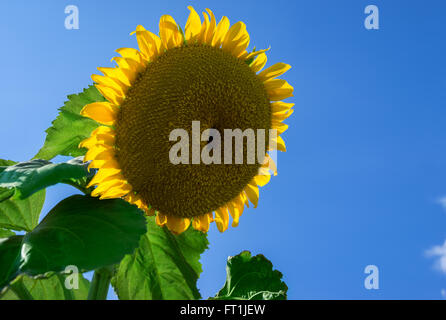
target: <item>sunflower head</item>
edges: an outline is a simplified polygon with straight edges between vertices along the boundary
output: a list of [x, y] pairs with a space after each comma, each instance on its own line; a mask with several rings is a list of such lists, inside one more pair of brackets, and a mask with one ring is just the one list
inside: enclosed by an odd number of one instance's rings
[[[92, 75], [96, 87], [108, 101], [89, 104], [80, 113], [102, 124], [80, 146], [88, 149], [84, 161], [91, 161], [89, 167], [99, 169], [89, 185], [96, 186], [91, 195], [104, 199], [121, 197], [145, 211], [150, 215], [156, 215], [156, 222], [161, 226], [166, 225], [173, 233], [181, 233], [191, 225], [198, 230], [207, 232], [211, 222], [215, 221], [220, 232], [227, 230], [230, 215], [233, 226], [237, 226], [244, 209], [251, 202], [256, 208], [259, 196], [259, 186], [263, 186], [269, 182], [271, 174], [276, 172], [274, 163], [267, 152], [275, 149], [286, 152], [285, 145], [280, 135], [289, 127], [282, 122], [293, 113], [293, 104], [280, 101], [291, 96], [294, 89], [284, 80], [276, 79], [290, 68], [288, 64], [278, 63], [262, 71], [266, 63], [266, 50], [247, 52], [250, 39], [244, 22], [237, 22], [231, 26], [227, 17], [223, 17], [218, 24], [212, 11], [206, 8], [203, 22], [193, 8], [189, 6], [190, 14], [183, 33], [172, 17], [167, 15], [161, 17], [158, 36], [138, 25], [135, 32], [139, 49], [123, 48], [117, 50], [120, 57], [112, 58], [118, 66], [111, 68], [98, 68], [104, 75]], [[175, 143], [170, 138], [172, 132], [180, 127], [193, 140], [195, 135], [193, 123], [200, 123], [199, 136], [206, 130], [215, 130], [222, 133], [228, 129], [245, 131], [249, 130], [267, 132], [262, 152], [255, 163], [216, 162], [208, 163], [187, 162], [180, 164], [171, 163], [171, 152]], [[231, 142], [230, 160], [236, 157], [237, 147]], [[223, 147], [214, 145], [213, 155], [223, 153]], [[245, 139], [239, 147], [246, 151], [249, 142]], [[199, 147], [211, 142], [200, 140]], [[245, 151], [241, 156], [247, 160], [248, 155]], [[277, 131], [277, 135], [268, 135]]]

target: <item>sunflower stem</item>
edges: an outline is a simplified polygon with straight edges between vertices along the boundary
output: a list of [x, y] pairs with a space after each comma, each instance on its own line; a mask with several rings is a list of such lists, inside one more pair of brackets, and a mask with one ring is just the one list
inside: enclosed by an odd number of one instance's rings
[[113, 272], [113, 266], [106, 266], [108, 267], [103, 267], [95, 270], [90, 288], [88, 296], [88, 300], [106, 300], [108, 293]]
[[86, 195], [90, 195], [91, 191], [90, 188], [83, 187], [83, 186], [75, 182], [71, 181], [64, 181], [64, 183], [73, 187], [84, 193]]
[[14, 283], [10, 285], [11, 290], [15, 293], [20, 300], [34, 300], [34, 299], [28, 290], [23, 283], [23, 280], [21, 279], [17, 280], [19, 281], [12, 282]]

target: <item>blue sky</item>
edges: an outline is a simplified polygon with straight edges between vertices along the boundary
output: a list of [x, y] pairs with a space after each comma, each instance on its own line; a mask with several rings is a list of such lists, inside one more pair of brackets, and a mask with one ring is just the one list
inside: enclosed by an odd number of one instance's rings
[[[446, 276], [435, 268], [435, 257], [426, 257], [426, 250], [443, 243], [446, 237], [446, 213], [439, 200], [446, 195], [446, 61], [444, 16], [446, 4], [440, 1], [365, 1], [361, 0], [239, 1], [54, 1], [36, 2], [7, 0], [0, 5], [0, 36], [2, 40], [0, 89], [1, 95], [0, 157], [20, 161], [28, 160], [38, 151], [45, 138], [44, 132], [69, 94], [78, 92], [91, 83], [90, 77], [99, 66], [111, 66], [110, 59], [118, 47], [136, 47], [136, 39], [128, 34], [140, 23], [157, 33], [159, 16], [170, 13], [183, 26], [188, 16], [187, 5], [191, 4], [200, 12], [209, 6], [217, 16], [226, 15], [233, 22], [244, 21], [251, 35], [251, 44], [261, 48], [271, 46], [268, 63], [287, 62], [293, 67], [284, 77], [295, 87], [295, 113], [287, 122], [291, 127], [284, 135], [289, 151], [279, 156], [279, 175], [262, 190], [259, 208], [246, 210], [239, 226], [220, 234], [214, 225], [209, 234], [210, 248], [202, 257], [204, 271], [198, 283], [203, 297], [214, 295], [224, 283], [226, 258], [246, 249], [267, 256], [284, 275], [291, 299], [439, 299], [446, 284]], [[370, 264], [378, 266], [380, 273], [380, 290], [364, 289], [364, 267]], [[364, 8], [371, 3], [380, 9], [380, 30], [364, 29]], [[65, 30], [65, 5], [77, 4], [80, 14], [80, 30]], [[59, 186], [48, 189], [45, 211], [76, 190]]]

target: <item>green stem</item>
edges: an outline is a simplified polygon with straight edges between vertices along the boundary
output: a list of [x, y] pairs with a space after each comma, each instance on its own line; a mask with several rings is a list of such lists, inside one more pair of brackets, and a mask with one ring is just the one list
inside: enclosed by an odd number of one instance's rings
[[56, 274], [56, 276], [58, 279], [60, 283], [63, 290], [64, 295], [64, 299], [67, 300], [75, 300], [75, 295], [74, 297], [73, 289], [68, 289], [65, 284], [65, 278], [60, 274]]
[[62, 182], [68, 185], [72, 186], [82, 192], [87, 195], [88, 195], [92, 192], [89, 189], [84, 187], [80, 185], [75, 182], [71, 181], [67, 180], [69, 181], [64, 181]]
[[113, 266], [109, 266], [107, 267], [103, 267], [95, 270], [88, 296], [88, 300], [106, 300], [109, 289], [110, 283], [113, 273]]
[[10, 286], [11, 289], [17, 296], [20, 300], [34, 300], [32, 296], [28, 290], [24, 285], [22, 279], [20, 279], [16, 281]]

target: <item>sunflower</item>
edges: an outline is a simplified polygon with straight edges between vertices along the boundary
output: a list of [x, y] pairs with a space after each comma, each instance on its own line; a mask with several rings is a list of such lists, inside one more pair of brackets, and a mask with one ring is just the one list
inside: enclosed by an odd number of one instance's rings
[[[251, 202], [256, 208], [259, 197], [259, 187], [268, 183], [272, 174], [276, 174], [275, 164], [268, 153], [273, 147], [280, 151], [287, 151], [280, 135], [289, 127], [282, 122], [293, 113], [293, 104], [280, 101], [292, 96], [293, 89], [285, 80], [276, 79], [290, 68], [288, 64], [278, 63], [262, 71], [267, 61], [266, 53], [267, 49], [247, 52], [250, 38], [243, 21], [231, 25], [227, 17], [222, 17], [218, 24], [212, 11], [206, 8], [203, 23], [195, 10], [189, 6], [190, 14], [183, 32], [171, 16], [165, 15], [160, 19], [158, 36], [139, 25], [132, 34], [136, 34], [139, 49], [122, 48], [115, 51], [121, 56], [112, 58], [118, 66], [110, 68], [98, 68], [104, 75], [92, 75], [95, 86], [108, 101], [89, 104], [82, 109], [81, 114], [94, 120], [101, 124], [80, 146], [88, 149], [84, 161], [91, 161], [89, 168], [99, 169], [88, 186], [96, 186], [91, 195], [101, 199], [122, 198], [143, 210], [149, 215], [156, 215], [156, 223], [179, 235], [191, 225], [197, 230], [207, 232], [211, 222], [215, 222], [220, 232], [224, 232], [228, 227], [230, 215], [233, 227], [237, 226], [244, 209]], [[221, 131], [228, 128], [277, 130], [278, 135], [267, 143], [263, 159], [254, 164], [189, 164], [173, 165], [169, 159], [169, 151], [173, 143], [169, 139], [169, 133], [176, 128], [189, 128], [194, 120], [200, 121], [203, 129], [213, 128]]]

